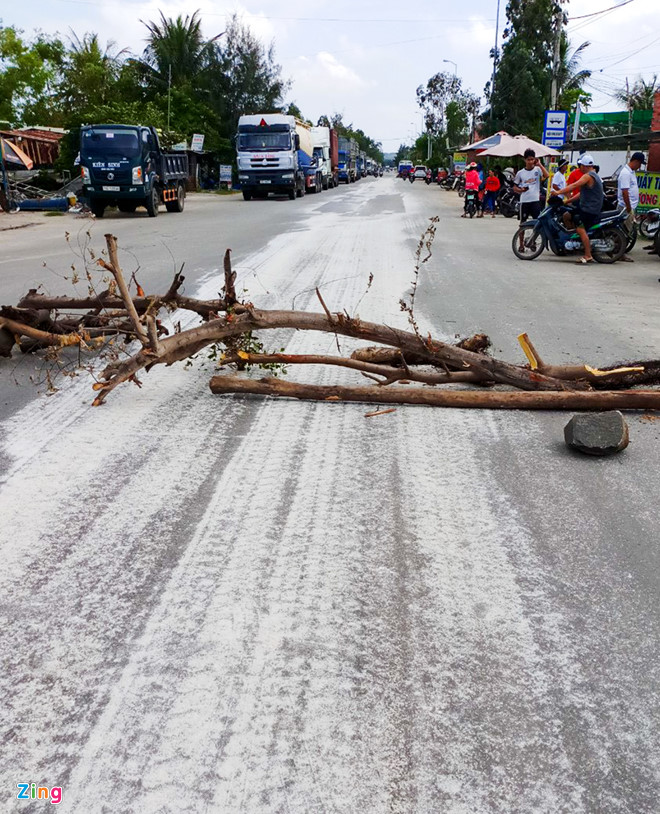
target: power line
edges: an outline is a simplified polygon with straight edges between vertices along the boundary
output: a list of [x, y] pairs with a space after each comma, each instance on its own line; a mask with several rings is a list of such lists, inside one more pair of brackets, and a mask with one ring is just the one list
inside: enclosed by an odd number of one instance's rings
[[600, 11], [574, 17], [569, 17], [568, 20], [570, 22], [574, 20], [578, 20], [590, 18], [618, 9], [634, 1], [632, 0], [623, 0], [625, 1]]
[[[271, 15], [255, 14], [241, 11], [237, 16], [272, 21], [299, 22], [361, 23], [466, 23], [465, 18], [380, 18], [376, 17], [364, 18], [314, 17], [275, 16]], [[63, 3], [101, 7], [113, 6], [126, 8], [129, 3], [109, 3], [102, 0], [55, 0]], [[205, 17], [226, 17], [231, 16], [233, 12], [205, 12], [200, 16]], [[149, 0], [140, 0], [130, 3], [131, 7], [142, 5], [153, 5]], [[478, 18], [484, 22], [495, 22], [495, 18]]]

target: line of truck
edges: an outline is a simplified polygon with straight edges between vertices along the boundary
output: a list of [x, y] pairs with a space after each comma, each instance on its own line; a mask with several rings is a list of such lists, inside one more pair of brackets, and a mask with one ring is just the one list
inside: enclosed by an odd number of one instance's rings
[[[323, 126], [312, 127], [292, 116], [281, 114], [261, 114], [240, 116], [236, 141], [238, 177], [244, 199], [265, 198], [271, 193], [288, 195], [291, 199], [337, 186], [341, 182], [351, 183], [369, 174], [379, 177], [378, 163], [359, 150], [356, 140], [342, 137], [332, 128]], [[83, 126], [81, 130], [80, 161], [84, 196], [96, 218], [102, 218], [106, 208], [116, 206], [121, 212], [134, 212], [139, 205], [145, 207], [150, 217], [156, 217], [161, 203], [170, 212], [180, 212], [184, 209], [188, 171], [187, 153], [163, 152], [154, 127], [109, 124]]]
[[258, 114], [240, 116], [236, 141], [238, 177], [244, 199], [265, 198], [271, 193], [288, 195], [290, 199], [337, 186], [341, 182], [352, 183], [368, 174], [378, 176], [378, 164], [359, 149], [356, 141], [338, 135], [335, 130], [326, 126], [311, 127], [293, 116], [282, 114]]

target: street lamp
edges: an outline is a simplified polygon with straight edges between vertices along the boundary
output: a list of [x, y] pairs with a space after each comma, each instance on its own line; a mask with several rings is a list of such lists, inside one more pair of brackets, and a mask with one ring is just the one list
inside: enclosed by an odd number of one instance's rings
[[442, 59], [443, 63], [448, 63], [453, 64], [454, 68], [454, 76], [458, 75], [457, 74], [457, 65], [454, 61], [447, 59]]

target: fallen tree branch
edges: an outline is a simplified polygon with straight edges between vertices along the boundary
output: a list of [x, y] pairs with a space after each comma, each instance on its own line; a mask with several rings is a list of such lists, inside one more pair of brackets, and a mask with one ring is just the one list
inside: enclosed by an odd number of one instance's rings
[[149, 338], [141, 322], [134, 305], [127, 286], [118, 260], [117, 241], [116, 237], [110, 234], [106, 234], [105, 237], [110, 261], [110, 265], [100, 258], [97, 262], [112, 274], [117, 284], [125, 308], [134, 327], [137, 336], [145, 347], [149, 344]]
[[381, 388], [372, 386], [352, 387], [302, 384], [271, 378], [256, 380], [236, 376], [216, 375], [209, 380], [211, 392], [218, 395], [227, 394], [268, 396], [330, 402], [349, 402], [395, 404], [416, 404], [441, 407], [489, 409], [550, 410], [660, 410], [660, 391], [641, 390], [609, 392], [492, 391], [470, 390], [438, 390], [430, 388], [412, 387]]
[[450, 375], [415, 371], [364, 362], [350, 358], [323, 355], [303, 354], [298, 355], [282, 353], [264, 354], [256, 354], [241, 352], [237, 354], [227, 354], [220, 365], [234, 364], [240, 361], [249, 365], [279, 364], [286, 365], [323, 365], [343, 367], [362, 372], [375, 374], [383, 378], [377, 381], [382, 385], [388, 385], [398, 381], [404, 381], [408, 380], [431, 385], [438, 385], [460, 383], [484, 384], [489, 382], [470, 371], [458, 371]]
[[43, 331], [13, 320], [0, 317], [0, 328], [5, 328], [15, 335], [28, 337], [37, 341], [45, 346], [62, 347], [83, 344], [83, 338], [79, 333], [59, 334]]
[[289, 311], [269, 311], [251, 309], [239, 315], [229, 314], [161, 340], [158, 354], [139, 352], [121, 365], [105, 371], [102, 376], [106, 381], [94, 402], [97, 406], [114, 387], [135, 375], [140, 369], [157, 364], [170, 364], [193, 355], [207, 345], [253, 331], [285, 328], [335, 333], [398, 347], [404, 352], [417, 352], [432, 361], [445, 362], [455, 368], [474, 373], [483, 380], [491, 380], [526, 390], [586, 390], [591, 388], [587, 382], [566, 382], [514, 365], [434, 340], [421, 341], [414, 333], [349, 317], [338, 313], [331, 325], [325, 315], [313, 312]]

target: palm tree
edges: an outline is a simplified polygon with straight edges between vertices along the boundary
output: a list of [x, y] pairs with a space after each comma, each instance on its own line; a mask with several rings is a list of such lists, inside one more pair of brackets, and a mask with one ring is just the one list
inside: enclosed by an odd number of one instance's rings
[[189, 84], [203, 72], [214, 61], [214, 43], [221, 37], [222, 33], [206, 41], [202, 34], [198, 10], [189, 17], [166, 18], [161, 11], [160, 22], [143, 22], [149, 32], [147, 43], [141, 62], [147, 68], [148, 78], [153, 84], [162, 87], [169, 85], [176, 86]]
[[621, 89], [614, 95], [616, 99], [632, 110], [653, 110], [655, 94], [660, 90], [660, 85], [657, 74], [654, 74], [651, 80], [647, 82], [640, 76], [628, 91], [625, 87]]
[[62, 71], [61, 100], [67, 110], [83, 110], [94, 104], [104, 104], [111, 100], [112, 89], [118, 78], [122, 64], [122, 58], [128, 50], [117, 51], [115, 42], [110, 41], [103, 50], [97, 34], [87, 33], [81, 38], [72, 31], [69, 50]]
[[571, 51], [569, 39], [563, 35], [560, 47], [560, 61], [558, 73], [559, 103], [559, 108], [571, 110], [579, 100], [583, 107], [588, 107], [591, 100], [591, 95], [582, 87], [591, 76], [591, 70], [580, 68], [582, 60], [583, 53], [590, 44], [587, 40]]

